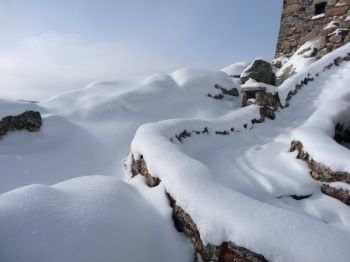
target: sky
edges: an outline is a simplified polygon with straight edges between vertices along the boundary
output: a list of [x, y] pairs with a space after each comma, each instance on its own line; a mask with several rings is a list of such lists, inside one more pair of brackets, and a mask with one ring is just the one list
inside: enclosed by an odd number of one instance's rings
[[104, 80], [112, 80], [159, 73], [170, 73], [179, 68], [193, 66], [214, 69], [220, 69], [235, 62], [248, 61], [256, 57], [273, 58], [276, 45], [283, 0], [100, 0], [0, 0], [0, 97], [12, 99], [44, 100], [53, 95], [69, 90], [81, 88], [93, 81]]

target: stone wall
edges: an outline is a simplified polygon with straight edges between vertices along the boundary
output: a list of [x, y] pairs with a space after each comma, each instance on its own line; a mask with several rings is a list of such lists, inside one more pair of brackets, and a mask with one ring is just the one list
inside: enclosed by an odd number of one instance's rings
[[[280, 29], [276, 51], [276, 58], [283, 54], [288, 57], [289, 57], [302, 45], [306, 42], [313, 39], [320, 39], [319, 46], [315, 52], [317, 57], [319, 58], [331, 51], [332, 51], [349, 42], [350, 42], [350, 36], [349, 32], [350, 26], [350, 0], [284, 0], [281, 20]], [[320, 10], [316, 10], [325, 3], [325, 9], [321, 11], [323, 13], [316, 15]]]

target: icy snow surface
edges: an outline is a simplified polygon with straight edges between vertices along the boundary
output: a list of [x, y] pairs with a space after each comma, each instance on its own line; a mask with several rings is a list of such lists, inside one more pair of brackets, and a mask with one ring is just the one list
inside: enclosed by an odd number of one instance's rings
[[[341, 120], [348, 121], [343, 112], [348, 109], [350, 91], [343, 87], [349, 82], [350, 65], [346, 62], [323, 73], [323, 68], [338, 55], [350, 52], [348, 44], [302, 70], [278, 88], [283, 102], [289, 91], [308, 74], [322, 73], [291, 98], [289, 107], [278, 112], [276, 120], [252, 125], [251, 120], [259, 117], [259, 108], [255, 106], [240, 108], [241, 97], [225, 97], [222, 101], [207, 97], [208, 92], [216, 92], [215, 84], [228, 88], [237, 87], [236, 83], [223, 72], [191, 68], [181, 69], [169, 75], [158, 75], [121, 81], [97, 82], [81, 89], [59, 95], [38, 104], [0, 100], [3, 115], [19, 113], [26, 109], [39, 110], [43, 116], [43, 127], [37, 134], [20, 131], [10, 133], [0, 139], [0, 261], [193, 261], [193, 249], [188, 240], [174, 229], [169, 206], [164, 191], [169, 192], [181, 207], [191, 215], [205, 243], [220, 244], [224, 241], [230, 241], [263, 255], [271, 261], [347, 261], [350, 256], [350, 211], [347, 205], [320, 192], [320, 183], [310, 178], [306, 164], [296, 158], [296, 153], [288, 152], [292, 138], [300, 138], [313, 155], [336, 167], [347, 169], [349, 163], [342, 163], [348, 152], [337, 160], [318, 149], [315, 140], [324, 139], [324, 146], [332, 149], [331, 154], [338, 154], [341, 146], [332, 141], [331, 125]], [[140, 176], [131, 179], [123, 164], [130, 151], [131, 144], [131, 151], [136, 157], [142, 154], [152, 175], [160, 177], [162, 181], [158, 187], [148, 188]], [[208, 134], [193, 135], [179, 142], [175, 136], [184, 131], [202, 131], [206, 126]], [[289, 195], [311, 195], [298, 202]], [[305, 130], [317, 129], [314, 139]], [[229, 135], [218, 135], [216, 131], [229, 131]]]

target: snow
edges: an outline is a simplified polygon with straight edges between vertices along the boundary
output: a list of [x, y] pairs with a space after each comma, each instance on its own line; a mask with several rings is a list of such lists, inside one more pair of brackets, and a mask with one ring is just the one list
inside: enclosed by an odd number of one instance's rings
[[0, 119], [7, 116], [12, 115], [18, 115], [22, 113], [27, 110], [39, 111], [40, 112], [45, 112], [45, 110], [36, 104], [35, 103], [18, 101], [13, 101], [0, 98]]
[[[288, 59], [285, 55], [281, 54], [280, 55], [279, 57], [274, 59], [273, 62], [273, 64], [276, 63], [280, 62], [282, 66], [288, 61]], [[276, 68], [273, 69], [276, 70]]]
[[301, 71], [305, 68], [311, 64], [316, 60], [314, 57], [310, 57], [310, 54], [313, 52], [314, 48], [318, 48], [319, 44], [319, 40], [313, 40], [307, 42], [300, 47], [283, 65], [276, 73], [276, 78], [281, 77], [287, 72], [291, 72], [288, 74], [292, 75]]
[[296, 59], [296, 63], [289, 63], [299, 69], [295, 71], [299, 73], [292, 76], [282, 83], [278, 88], [279, 96], [282, 103], [284, 105], [289, 92], [295, 90], [295, 85], [299, 83], [307, 77], [314, 77], [318, 74], [322, 73], [325, 67], [329, 65], [334, 62], [337, 57], [343, 57], [350, 53], [350, 45], [349, 43], [332, 52], [327, 54], [317, 61], [307, 66], [309, 62], [305, 64], [303, 60]]
[[338, 23], [334, 21], [332, 21], [328, 23], [323, 29], [323, 30], [335, 28], [338, 28]]
[[243, 61], [245, 62], [238, 62], [230, 65], [220, 70], [232, 77], [235, 76], [240, 76], [243, 71], [249, 66], [251, 62]]
[[[345, 212], [347, 218], [345, 225], [341, 226], [340, 219], [328, 217], [326, 212], [322, 214], [317, 214], [318, 220], [300, 213], [312, 213], [307, 205], [302, 212], [284, 208], [274, 200], [267, 198], [267, 193], [280, 194], [285, 190], [288, 183], [280, 184], [281, 180], [269, 174], [263, 175], [257, 175], [255, 171], [250, 179], [259, 184], [263, 192], [257, 192], [259, 187], [252, 182], [240, 184], [233, 189], [229, 187], [227, 181], [223, 182], [218, 181], [217, 176], [231, 165], [216, 164], [220, 168], [212, 170], [206, 161], [199, 161], [198, 156], [194, 158], [190, 157], [179, 144], [171, 143], [169, 139], [172, 135], [187, 126], [189, 130], [198, 129], [210, 123], [197, 124], [193, 119], [189, 124], [188, 120], [167, 121], [144, 125], [138, 130], [132, 144], [132, 151], [136, 156], [142, 154], [148, 166], [150, 173], [160, 178], [166, 189], [191, 216], [196, 224], [204, 241], [216, 244], [229, 240], [262, 254], [271, 261], [328, 261], [336, 256], [339, 261], [346, 261], [350, 250], [341, 242], [350, 240], [349, 230], [350, 212]], [[236, 133], [229, 139], [214, 148], [220, 148], [218, 152], [209, 147], [205, 149], [201, 148], [198, 152], [211, 152], [211, 156], [219, 154], [220, 158], [226, 155], [239, 156], [231, 153], [227, 154], [222, 147], [227, 147], [230, 141], [241, 141], [241, 137], [235, 138]], [[236, 147], [240, 150], [236, 153], [242, 154], [242, 145], [238, 142], [231, 142], [230, 148]], [[204, 142], [198, 141], [189, 145], [191, 152]], [[277, 152], [288, 150], [288, 144], [281, 148], [280, 143], [276, 141]], [[307, 97], [300, 96], [303, 106], [311, 106]], [[267, 125], [261, 136], [269, 137], [267, 132], [271, 132], [271, 125]], [[266, 150], [260, 150], [259, 156], [276, 155]], [[286, 173], [287, 162], [280, 166], [282, 173]], [[246, 173], [241, 165], [236, 174], [242, 175]], [[257, 164], [254, 154], [248, 157], [247, 161], [253, 161]], [[223, 125], [221, 121], [213, 120], [212, 125]], [[330, 220], [329, 224], [336, 224], [335, 228], [320, 221]], [[251, 140], [257, 132], [245, 135]], [[297, 121], [307, 118], [307, 112], [301, 116]], [[240, 133], [251, 131], [236, 127]], [[204, 141], [214, 139], [209, 135], [205, 135]], [[348, 68], [338, 73], [343, 75], [350, 70]], [[236, 120], [227, 119], [227, 123], [236, 123]], [[267, 170], [274, 169], [273, 164], [268, 167], [265, 162]], [[310, 188], [315, 196], [318, 190]], [[291, 117], [289, 115], [288, 130], [290, 126]], [[297, 186], [303, 187], [305, 180]], [[237, 120], [244, 122], [237, 114]], [[299, 106], [293, 110], [302, 110]], [[290, 133], [287, 142], [291, 141]], [[233, 180], [236, 184], [240, 180]], [[318, 201], [317, 205], [324, 205]], [[244, 191], [243, 194], [236, 190]], [[238, 114], [241, 110], [234, 112]], [[194, 128], [191, 124], [198, 126]]]
[[[350, 92], [345, 87], [349, 83], [350, 67], [346, 61], [339, 67], [323, 71], [336, 58], [350, 53], [350, 44], [342, 47], [311, 64], [312, 60], [305, 58], [316, 42], [308, 42], [300, 51], [311, 48], [290, 58], [283, 68], [293, 66], [296, 73], [277, 88], [263, 84], [267, 88], [278, 92], [283, 106], [289, 92], [307, 76], [316, 78], [289, 100], [290, 107], [276, 111], [276, 119], [253, 125], [251, 120], [260, 118], [259, 107], [252, 105], [241, 109], [241, 98], [230, 96], [218, 101], [206, 95], [221, 92], [215, 85], [228, 89], [240, 86], [226, 72], [195, 68], [184, 68], [169, 74], [161, 74], [115, 81], [95, 82], [83, 88], [61, 94], [39, 103], [0, 100], [1, 116], [20, 113], [28, 109], [41, 111], [44, 124], [38, 133], [22, 131], [11, 132], [0, 139], [0, 261], [193, 261], [193, 247], [185, 237], [174, 229], [171, 209], [164, 192], [169, 192], [194, 221], [205, 243], [219, 244], [229, 241], [263, 255], [270, 261], [347, 261], [350, 256], [350, 209], [343, 203], [320, 192], [320, 183], [309, 176], [307, 164], [296, 158], [296, 152], [288, 152], [292, 139], [299, 139], [313, 158], [337, 170], [349, 171], [349, 150], [333, 140], [335, 123], [349, 123]], [[142, 155], [151, 174], [161, 179], [160, 186], [148, 189], [142, 176], [130, 177], [130, 155], [137, 157]], [[176, 137], [186, 129], [192, 135], [180, 141]], [[299, 201], [292, 199], [293, 195], [309, 197]], [[246, 85], [262, 85], [250, 79]], [[206, 128], [208, 133], [196, 134]], [[237, 64], [229, 69], [239, 70]]]
[[347, 32], [350, 30], [347, 28], [337, 28], [335, 31], [327, 35], [329, 36], [329, 37], [333, 35], [338, 35], [344, 32], [344, 31]]
[[350, 185], [342, 182], [331, 182], [333, 183], [328, 183], [329, 185], [330, 186], [334, 188], [346, 190], [350, 192]]
[[[207, 69], [193, 68], [183, 68], [172, 73], [171, 76], [179, 86], [187, 90], [203, 93], [205, 96], [209, 93], [213, 95], [217, 94], [220, 90], [215, 90], [214, 86], [217, 85], [226, 89], [230, 89], [239, 87], [230, 78], [228, 75], [223, 72], [219, 71], [212, 71]], [[215, 93], [212, 92], [215, 91]]]
[[[166, 213], [160, 215], [157, 210], [144, 201], [139, 201], [142, 197], [133, 186], [112, 177], [90, 176], [72, 179], [52, 186], [38, 185], [30, 185], [0, 195], [0, 226], [0, 233], [2, 240], [0, 246], [0, 261], [24, 261], [28, 262], [51, 261], [144, 261], [190, 261], [191, 253], [190, 248], [169, 222], [171, 215], [170, 207], [164, 207]], [[163, 195], [158, 192], [158, 198]]]
[[325, 13], [321, 13], [323, 14], [316, 15], [311, 18], [312, 20], [321, 19], [319, 18], [324, 18], [325, 17]]
[[302, 142], [305, 149], [315, 161], [320, 162], [328, 166], [334, 171], [343, 171], [345, 172], [350, 170], [350, 150], [335, 142], [333, 138], [334, 134], [334, 129], [337, 123], [350, 123], [350, 118], [349, 114], [350, 108], [350, 90], [344, 87], [344, 83], [348, 83], [350, 80], [350, 76], [347, 72], [350, 70], [350, 66], [347, 65], [346, 67], [331, 75], [327, 83], [328, 85], [332, 85], [332, 89], [328, 89], [324, 88], [320, 94], [319, 99], [314, 103], [318, 104], [318, 108], [310, 118], [300, 127], [293, 131], [293, 138]]
[[241, 85], [241, 90], [243, 91], [248, 88], [265, 88], [267, 92], [273, 93], [273, 94], [277, 92], [277, 90], [276, 86], [271, 85], [261, 82], [257, 82], [255, 79], [249, 78], [247, 82], [245, 84]]
[[171, 118], [186, 117], [216, 113], [220, 115], [227, 111], [227, 109], [237, 107], [239, 103], [237, 98], [231, 98], [222, 103], [208, 97], [208, 93], [213, 94], [220, 92], [215, 86], [217, 84], [226, 89], [230, 89], [238, 86], [223, 72], [194, 68], [185, 68], [177, 71], [169, 75], [155, 75], [144, 78], [137, 78], [128, 80], [111, 82], [98, 82], [79, 90], [56, 96], [39, 104], [44, 107], [75, 120], [82, 121], [109, 121], [114, 120], [132, 122], [136, 122], [138, 125], [143, 123], [157, 121], [167, 118]]

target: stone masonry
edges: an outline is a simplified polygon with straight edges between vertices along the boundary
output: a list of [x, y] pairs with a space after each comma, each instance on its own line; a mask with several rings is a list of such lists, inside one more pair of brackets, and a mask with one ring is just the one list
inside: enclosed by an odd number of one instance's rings
[[281, 20], [280, 29], [276, 51], [276, 57], [283, 55], [289, 57], [296, 52], [297, 49], [306, 42], [310, 40], [317, 39], [319, 40], [319, 47], [315, 51], [316, 58], [319, 58], [349, 42], [350, 42], [350, 36], [349, 32], [350, 26], [350, 0], [284, 0]]

